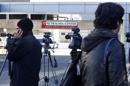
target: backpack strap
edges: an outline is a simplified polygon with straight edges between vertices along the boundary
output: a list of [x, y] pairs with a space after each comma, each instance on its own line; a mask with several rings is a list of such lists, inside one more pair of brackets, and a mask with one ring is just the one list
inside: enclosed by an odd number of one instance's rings
[[109, 86], [109, 68], [108, 61], [110, 53], [109, 48], [109, 47], [113, 40], [115, 40], [115, 38], [111, 38], [113, 39], [109, 39], [105, 47], [104, 56], [104, 74], [105, 72], [104, 77], [104, 86]]

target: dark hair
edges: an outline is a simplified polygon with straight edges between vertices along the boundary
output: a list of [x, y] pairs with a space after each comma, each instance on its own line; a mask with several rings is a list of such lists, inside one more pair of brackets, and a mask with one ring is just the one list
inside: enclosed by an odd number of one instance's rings
[[33, 23], [31, 19], [27, 18], [24, 18], [20, 20], [17, 24], [17, 26], [23, 30], [24, 31], [32, 31], [33, 27]]
[[106, 2], [108, 3], [103, 3], [99, 4], [99, 5], [95, 13], [95, 17], [94, 24], [95, 28], [103, 28], [112, 29], [110, 30], [115, 29], [119, 26], [118, 25], [117, 22], [121, 23], [119, 24], [123, 23], [123, 22], [122, 18], [124, 14], [124, 10], [122, 6], [118, 4], [110, 2]]

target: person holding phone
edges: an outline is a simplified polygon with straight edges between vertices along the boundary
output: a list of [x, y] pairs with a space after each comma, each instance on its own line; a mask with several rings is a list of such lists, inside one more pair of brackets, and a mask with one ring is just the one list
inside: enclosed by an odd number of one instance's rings
[[8, 50], [8, 54], [7, 56], [8, 60], [12, 62], [13, 63], [11, 73], [11, 79], [10, 86], [38, 86], [39, 76], [39, 74], [41, 63], [42, 54], [41, 49], [42, 47], [39, 41], [34, 37], [32, 32], [33, 26], [33, 25], [32, 21], [28, 18], [23, 18], [25, 19], [21, 19], [17, 24], [18, 28], [17, 27], [17, 31], [18, 32], [14, 33], [14, 42], [10, 43], [9, 44], [7, 50]]

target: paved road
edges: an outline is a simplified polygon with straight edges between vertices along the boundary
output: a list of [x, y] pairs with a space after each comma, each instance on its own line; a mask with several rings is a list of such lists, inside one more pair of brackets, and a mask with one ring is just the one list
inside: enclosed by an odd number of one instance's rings
[[[56, 56], [57, 64], [58, 62], [58, 67], [56, 68], [52, 68], [54, 69], [50, 68], [49, 77], [50, 81], [49, 79], [49, 86], [59, 86], [56, 84], [58, 80], [59, 83], [61, 79], [67, 66], [70, 62], [70, 57], [68, 56]], [[0, 78], [0, 86], [9, 86], [9, 81], [10, 83], [8, 75], [8, 64], [6, 64], [6, 65], [3, 72], [2, 71], [2, 76]], [[42, 61], [41, 71], [40, 74], [40, 78], [41, 80], [39, 82], [39, 86], [44, 86], [44, 78], [43, 80], [44, 75], [43, 66], [44, 65]], [[0, 69], [2, 65], [4, 60], [4, 56], [0, 56]], [[47, 65], [48, 62], [47, 61], [48, 57], [46, 57], [46, 61], [45, 65]], [[47, 73], [47, 68], [45, 74], [46, 72], [46, 77], [48, 73], [48, 71]], [[54, 76], [55, 74], [56, 76], [57, 77]], [[53, 57], [52, 58], [53, 60]]]
[[[56, 58], [58, 63], [58, 67], [54, 69], [53, 70], [53, 74], [51, 70], [49, 73], [49, 77], [50, 75], [49, 80], [50, 78], [49, 82], [49, 86], [58, 86], [56, 83], [58, 79], [59, 83], [60, 81], [63, 76], [64, 72], [67, 67], [67, 66], [70, 62], [70, 57], [68, 56], [56, 56]], [[11, 82], [9, 80], [8, 73], [7, 69], [8, 71], [8, 66], [6, 63], [6, 65], [3, 72], [1, 77], [0, 78], [0, 86], [9, 86], [9, 82]], [[39, 86], [44, 86], [44, 78], [43, 80], [44, 75], [43, 66], [43, 61], [42, 64], [40, 75], [40, 79], [41, 79], [39, 82]], [[4, 57], [4, 55], [0, 55], [0, 68], [3, 63], [5, 55]], [[56, 73], [56, 75], [57, 77], [52, 76]], [[47, 65], [48, 62], [47, 61], [45, 65]], [[129, 77], [129, 82], [130, 80], [130, 75]], [[46, 73], [47, 75], [47, 70]]]

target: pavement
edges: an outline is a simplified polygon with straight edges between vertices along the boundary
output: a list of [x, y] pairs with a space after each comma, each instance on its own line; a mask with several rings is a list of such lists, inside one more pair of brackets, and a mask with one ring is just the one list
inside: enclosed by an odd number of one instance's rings
[[[63, 76], [65, 71], [68, 67], [68, 66], [70, 63], [71, 62], [70, 57], [70, 51], [72, 50], [68, 49], [56, 49], [53, 51], [54, 50], [50, 50], [51, 52], [52, 58], [52, 60], [54, 55], [57, 61], [58, 65], [58, 67], [56, 68], [50, 68], [50, 70], [48, 74], [47, 69], [46, 70], [45, 75], [47, 76], [49, 73], [49, 86], [58, 86], [58, 82], [59, 84]], [[10, 78], [9, 80], [8, 71], [8, 65], [6, 62], [6, 64], [3, 71], [1, 76], [0, 77], [0, 86], [9, 86]], [[43, 65], [44, 67], [43, 61], [43, 57], [41, 63], [41, 70], [39, 75], [40, 77], [39, 86], [44, 86], [45, 82], [44, 81], [44, 72], [43, 67], [44, 69]], [[5, 60], [6, 54], [6, 50], [2, 49], [0, 51], [1, 55], [0, 53], [0, 68], [1, 68]], [[48, 63], [47, 61], [48, 57], [46, 57], [46, 64], [45, 62], [46, 68]]]
[[[52, 86], [58, 86], [59, 81], [60, 82], [64, 75], [65, 71], [68, 67], [68, 66], [70, 63], [71, 62], [70, 57], [70, 51], [72, 50], [68, 49], [55, 49], [55, 52], [51, 51], [51, 54], [54, 55], [55, 55], [58, 65], [58, 67], [56, 68], [50, 68], [49, 75], [49, 84], [47, 85]], [[10, 78], [9, 80], [8, 71], [8, 65], [6, 64], [1, 76], [0, 77], [0, 86], [9, 86]], [[41, 70], [39, 75], [40, 77], [39, 86], [44, 86], [45, 82], [44, 81], [44, 72], [43, 68], [44, 64], [43, 65], [43, 60], [42, 58]], [[1, 53], [0, 56], [0, 69], [5, 59], [6, 55], [4, 54], [5, 52], [4, 50], [2, 55]], [[48, 73], [46, 70], [45, 74], [48, 75]], [[46, 62], [45, 65], [49, 64], [48, 63], [47, 61]], [[130, 81], [130, 74], [128, 78], [129, 80]], [[47, 57], [46, 57], [46, 60], [49, 58]], [[130, 82], [129, 84], [129, 86], [130, 86]], [[53, 57], [52, 58], [53, 60]]]

